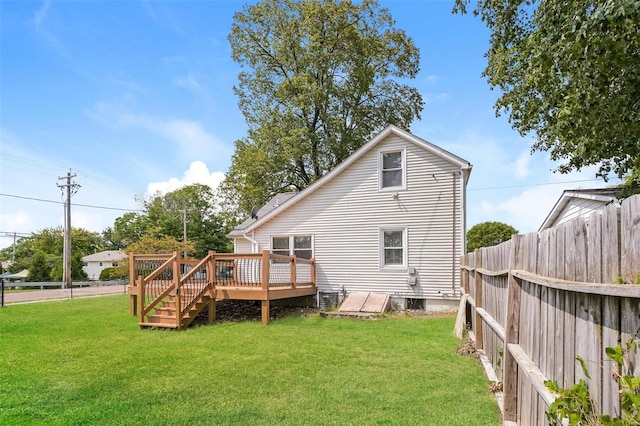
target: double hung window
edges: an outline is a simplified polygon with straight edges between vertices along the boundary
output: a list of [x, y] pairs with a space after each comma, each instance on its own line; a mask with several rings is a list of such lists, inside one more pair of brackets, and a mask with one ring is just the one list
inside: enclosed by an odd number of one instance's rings
[[380, 234], [381, 260], [381, 266], [406, 266], [407, 251], [406, 240], [406, 228], [402, 229], [381, 229]]
[[405, 181], [406, 176], [405, 171], [405, 153], [404, 149], [399, 151], [380, 152], [379, 165], [379, 188], [383, 190], [405, 189]]
[[310, 235], [297, 235], [293, 236], [276, 236], [272, 237], [272, 247], [271, 252], [275, 254], [279, 254], [288, 256], [291, 255], [302, 258], [309, 259], [313, 257], [312, 236]]

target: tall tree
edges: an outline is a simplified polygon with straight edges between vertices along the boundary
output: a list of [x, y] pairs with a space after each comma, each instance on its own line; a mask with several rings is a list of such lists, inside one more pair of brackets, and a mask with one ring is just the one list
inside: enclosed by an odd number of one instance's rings
[[26, 281], [31, 282], [46, 282], [51, 281], [51, 271], [52, 267], [47, 260], [45, 255], [43, 252], [37, 251], [31, 259], [29, 266], [29, 272], [26, 278]]
[[192, 184], [163, 195], [158, 193], [143, 202], [144, 213], [126, 213], [115, 221], [113, 228], [108, 230], [104, 235], [109, 237], [113, 246], [125, 247], [129, 252], [131, 246], [145, 238], [156, 237], [160, 238], [169, 237], [177, 241], [184, 241], [186, 232], [186, 240], [193, 243], [194, 249], [192, 254], [196, 257], [204, 257], [209, 250], [224, 252], [228, 251], [229, 241], [226, 237], [227, 229], [220, 219], [215, 194], [209, 186], [201, 184]]
[[505, 241], [511, 239], [512, 235], [519, 233], [514, 227], [501, 222], [490, 221], [477, 224], [470, 228], [467, 232], [467, 252], [471, 252], [478, 248], [493, 246]]
[[[596, 164], [602, 177], [612, 172], [640, 185], [640, 0], [479, 0], [474, 11], [487, 25], [491, 33], [487, 67], [484, 72], [491, 86], [499, 88], [502, 93], [495, 105], [496, 113], [506, 112], [513, 127], [523, 135], [533, 133], [538, 138], [532, 150], [549, 151], [553, 160], [564, 160], [557, 171], [565, 172]], [[454, 11], [465, 13], [469, 0], [456, 0]]]
[[419, 70], [419, 51], [404, 31], [394, 28], [394, 22], [388, 10], [380, 7], [375, 0], [364, 0], [360, 2], [328, 0], [264, 0], [235, 14], [229, 39], [233, 58], [243, 67], [235, 92], [249, 128], [247, 137], [237, 142], [231, 166], [222, 187], [223, 193], [236, 202], [239, 209], [246, 214], [254, 204], [261, 204], [277, 192], [302, 189], [331, 170], [368, 140], [371, 136], [390, 123], [408, 129], [413, 120], [420, 117], [423, 101], [417, 89], [401, 83], [399, 79], [414, 78]]

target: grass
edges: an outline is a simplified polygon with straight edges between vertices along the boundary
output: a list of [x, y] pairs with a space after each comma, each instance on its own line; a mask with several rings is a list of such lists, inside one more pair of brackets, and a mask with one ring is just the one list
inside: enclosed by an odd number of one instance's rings
[[476, 359], [455, 355], [458, 340], [452, 335], [454, 318], [417, 318], [401, 317], [370, 321], [323, 318], [318, 316], [281, 318], [264, 327], [259, 321], [229, 322], [192, 328], [182, 332], [138, 329], [136, 318], [129, 316], [127, 295], [8, 306], [0, 310], [0, 424], [17, 425], [143, 424], [166, 425], [190, 424], [303, 425], [412, 425], [500, 425], [500, 413]]

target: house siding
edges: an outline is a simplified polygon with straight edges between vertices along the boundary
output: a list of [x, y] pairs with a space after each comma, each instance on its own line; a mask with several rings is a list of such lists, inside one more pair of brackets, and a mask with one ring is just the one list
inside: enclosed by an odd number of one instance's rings
[[556, 226], [574, 219], [578, 217], [584, 217], [586, 220], [591, 213], [602, 208], [606, 203], [598, 200], [594, 200], [578, 198], [572, 198], [567, 204], [558, 216], [557, 218], [551, 226]]
[[[255, 236], [260, 250], [271, 249], [271, 236], [298, 235], [313, 235], [313, 246], [317, 267], [317, 284], [320, 292], [345, 292], [370, 291], [408, 298], [453, 298], [458, 296], [458, 259], [463, 249], [462, 240], [464, 232], [463, 214], [464, 184], [459, 167], [404, 139], [392, 134], [364, 154], [332, 180], [256, 229]], [[378, 191], [378, 159], [379, 151], [406, 150], [406, 189], [397, 191], [398, 199], [391, 198], [394, 191]], [[407, 228], [408, 254], [406, 267], [380, 267], [380, 228]], [[409, 266], [417, 269], [418, 284], [412, 287], [407, 284]], [[245, 245], [250, 248], [248, 240], [236, 239], [236, 251], [247, 251]]]

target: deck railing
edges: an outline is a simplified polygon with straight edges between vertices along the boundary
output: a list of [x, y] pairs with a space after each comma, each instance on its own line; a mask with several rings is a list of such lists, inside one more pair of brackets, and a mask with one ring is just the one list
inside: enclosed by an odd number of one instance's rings
[[[216, 289], [255, 290], [265, 291], [315, 287], [315, 260], [274, 254], [266, 250], [261, 253], [218, 253], [211, 251], [203, 260], [182, 259], [177, 251], [172, 254], [130, 254], [130, 273], [131, 315], [139, 315], [141, 323], [171, 296], [175, 295], [177, 317], [176, 325], [179, 329], [182, 319], [207, 291], [214, 298]], [[266, 299], [271, 299], [267, 294]]]

